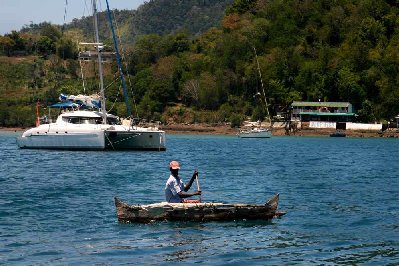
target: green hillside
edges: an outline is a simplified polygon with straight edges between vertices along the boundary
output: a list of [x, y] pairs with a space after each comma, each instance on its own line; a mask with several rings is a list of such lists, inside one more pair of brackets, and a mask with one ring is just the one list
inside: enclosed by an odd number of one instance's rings
[[[191, 35], [195, 35], [200, 34], [212, 27], [219, 25], [227, 6], [231, 4], [234, 0], [186, 0], [182, 1], [174, 0], [155, 0], [143, 3], [137, 10], [113, 10], [112, 14], [115, 20], [118, 30], [124, 43], [130, 43], [135, 41], [138, 36], [155, 33], [156, 34], [163, 35], [179, 31], [184, 31]], [[93, 21], [92, 16], [89, 16], [76, 19], [62, 27], [61, 25], [57, 27], [64, 30], [67, 34], [78, 36], [80, 41], [93, 39]], [[108, 16], [106, 12], [99, 12], [98, 16], [100, 28], [100, 40], [110, 40], [111, 34], [108, 20]], [[39, 34], [46, 23], [34, 24], [24, 27], [21, 32]], [[110, 8], [112, 8], [112, 1], [110, 1]]]
[[[184, 6], [189, 2], [208, 5], [219, 1], [201, 1], [155, 0], [148, 3], [137, 11], [145, 12], [149, 17], [129, 16], [128, 21], [148, 21], [147, 25], [136, 29], [141, 34], [133, 35], [130, 27], [122, 27], [126, 39], [135, 40], [134, 44], [126, 45], [127, 72], [131, 81], [129, 98], [136, 101], [138, 115], [145, 118], [166, 121], [215, 123], [229, 121], [235, 125], [248, 116], [254, 119], [264, 119], [265, 113], [259, 98], [255, 96], [260, 89], [260, 82], [254, 53], [256, 49], [271, 113], [287, 109], [293, 100], [320, 101], [350, 101], [359, 115], [359, 120], [364, 122], [387, 121], [399, 114], [399, 15], [399, 9], [396, 1], [368, 0], [315, 1], [291, 0], [235, 0], [233, 5], [228, 7], [218, 26], [210, 28], [202, 33], [193, 21], [190, 31], [179, 31], [186, 28], [184, 17], [190, 17], [190, 12], [179, 13], [171, 7], [178, 4], [192, 11], [195, 4]], [[27, 76], [16, 82], [17, 76], [0, 74], [1, 108], [16, 108], [24, 104], [33, 104], [33, 99], [38, 95], [44, 99], [61, 93], [77, 93], [81, 87], [79, 76], [79, 65], [76, 59], [76, 49], [69, 41], [74, 34], [84, 34], [70, 28], [65, 35], [48, 34], [52, 27], [48, 27], [46, 31], [37, 33], [19, 33], [19, 39], [14, 36], [3, 36], [0, 40], [0, 46], [4, 55], [16, 56], [23, 51], [37, 56], [44, 64], [30, 62], [29, 67], [18, 64], [0, 66], [1, 71], [16, 72], [13, 67], [29, 73], [34, 72], [37, 78]], [[121, 116], [126, 115], [118, 84], [113, 84], [107, 91], [107, 100], [117, 106], [112, 111]], [[168, 19], [157, 15], [163, 10], [170, 10]], [[4, 97], [8, 95], [17, 95], [10, 104]], [[114, 63], [109, 66], [109, 74], [117, 71]], [[112, 83], [113, 75], [107, 75], [107, 83]], [[150, 25], [162, 24], [156, 31]], [[96, 88], [92, 72], [92, 90]], [[9, 122], [3, 119], [0, 124], [6, 126]], [[56, 55], [67, 60], [55, 60]], [[48, 63], [52, 56], [53, 67]], [[171, 24], [175, 26], [173, 30], [168, 30]]]

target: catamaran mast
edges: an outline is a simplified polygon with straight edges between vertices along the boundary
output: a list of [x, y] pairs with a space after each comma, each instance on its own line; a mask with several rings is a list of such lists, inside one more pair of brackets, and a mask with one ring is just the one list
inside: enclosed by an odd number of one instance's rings
[[122, 85], [125, 102], [127, 110], [127, 113], [130, 118], [131, 115], [131, 110], [128, 98], [126, 84], [123, 72], [121, 58], [118, 47], [118, 43], [116, 37], [115, 30], [113, 24], [112, 16], [108, 1], [109, 0], [106, 0], [107, 9], [108, 17], [111, 28], [114, 45], [115, 50], [116, 54], [117, 62], [120, 74]]
[[95, 27], [96, 47], [98, 58], [99, 77], [100, 81], [100, 88], [101, 104], [101, 108], [103, 116], [103, 124], [107, 123], [105, 98], [104, 87], [103, 77], [102, 62], [101, 52], [102, 52], [103, 45], [99, 40], [98, 24], [97, 15], [96, 0], [92, 0], [93, 9], [94, 25]]

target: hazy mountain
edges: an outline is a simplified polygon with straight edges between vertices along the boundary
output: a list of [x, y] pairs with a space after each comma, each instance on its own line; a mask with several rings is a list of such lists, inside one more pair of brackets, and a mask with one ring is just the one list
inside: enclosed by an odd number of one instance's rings
[[[225, 10], [228, 5], [232, 4], [234, 0], [151, 0], [142, 5], [136, 10], [113, 10], [113, 16], [116, 22], [116, 28], [122, 39], [126, 42], [132, 42], [140, 35], [156, 33], [162, 35], [178, 31], [185, 31], [193, 35], [197, 35], [214, 26], [219, 26], [221, 20], [225, 13]], [[72, 35], [78, 36], [81, 39], [93, 39], [93, 20], [91, 16], [74, 19], [71, 23], [59, 28]], [[106, 12], [99, 12], [100, 39], [105, 40], [111, 38], [108, 16]], [[47, 23], [31, 24], [20, 31], [24, 32], [39, 33], [41, 29]]]

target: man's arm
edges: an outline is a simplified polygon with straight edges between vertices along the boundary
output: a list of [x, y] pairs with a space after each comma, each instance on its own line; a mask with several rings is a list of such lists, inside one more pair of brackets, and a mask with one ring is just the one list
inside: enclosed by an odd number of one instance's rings
[[189, 192], [186, 192], [182, 191], [177, 194], [182, 198], [186, 198], [197, 195], [201, 195], [201, 191], [191, 192], [193, 193]]
[[185, 185], [184, 190], [186, 193], [191, 187], [191, 186], [195, 179], [198, 175], [198, 171], [196, 170], [195, 170], [192, 177], [189, 182]]

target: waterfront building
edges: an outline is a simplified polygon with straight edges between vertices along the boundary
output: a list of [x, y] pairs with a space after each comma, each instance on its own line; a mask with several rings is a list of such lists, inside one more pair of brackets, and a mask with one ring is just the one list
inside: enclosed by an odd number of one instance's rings
[[292, 108], [291, 121], [300, 122], [320, 121], [323, 122], [353, 122], [357, 116], [354, 112], [352, 104], [348, 102], [309, 102], [295, 101], [291, 104]]

